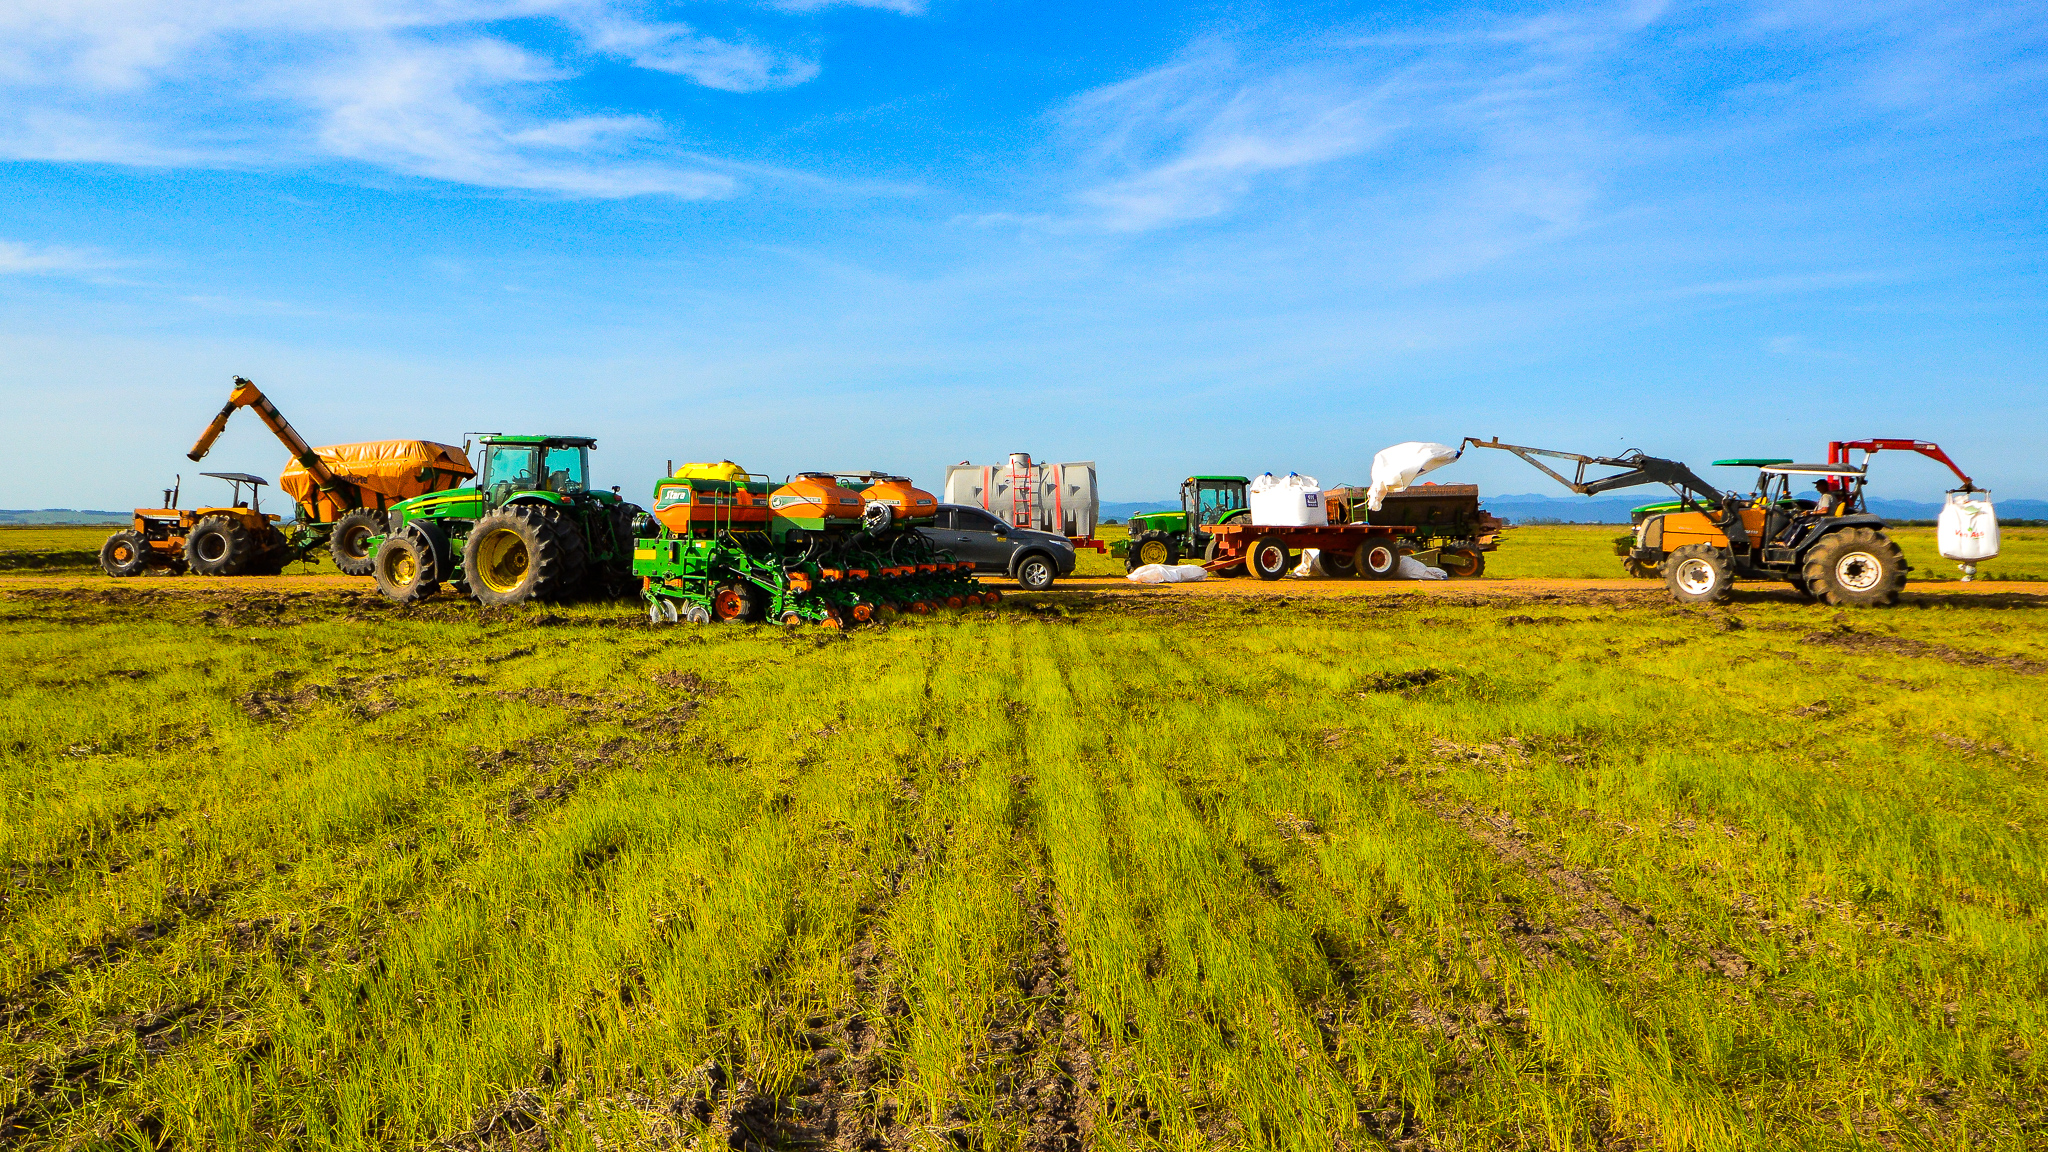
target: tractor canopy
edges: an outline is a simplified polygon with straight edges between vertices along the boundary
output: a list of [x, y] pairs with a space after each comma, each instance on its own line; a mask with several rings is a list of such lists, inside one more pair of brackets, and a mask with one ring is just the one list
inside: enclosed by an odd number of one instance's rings
[[[454, 480], [476, 474], [462, 448], [419, 440], [390, 440], [318, 447], [312, 450], [336, 477], [396, 501], [445, 488]], [[277, 485], [301, 505], [310, 504], [320, 484], [296, 458], [285, 466]]]
[[1733, 458], [1713, 461], [1713, 466], [1722, 467], [1764, 467], [1794, 463], [1790, 458]]

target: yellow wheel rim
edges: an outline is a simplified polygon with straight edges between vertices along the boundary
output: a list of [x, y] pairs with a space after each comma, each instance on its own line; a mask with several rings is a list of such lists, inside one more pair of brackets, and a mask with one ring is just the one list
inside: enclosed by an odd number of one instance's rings
[[129, 548], [125, 545], [117, 545], [113, 551], [113, 557], [116, 563], [125, 564], [132, 558], [132, 554]]
[[1153, 540], [1144, 542], [1139, 547], [1139, 559], [1142, 564], [1165, 564], [1169, 553], [1166, 544], [1160, 541]]
[[387, 576], [396, 587], [408, 587], [415, 582], [417, 574], [417, 559], [408, 551], [398, 550], [389, 561]]
[[497, 593], [506, 594], [515, 591], [523, 581], [529, 569], [531, 557], [524, 539], [515, 531], [502, 529], [491, 532], [481, 543], [478, 552], [480, 564], [478, 576], [486, 587]]

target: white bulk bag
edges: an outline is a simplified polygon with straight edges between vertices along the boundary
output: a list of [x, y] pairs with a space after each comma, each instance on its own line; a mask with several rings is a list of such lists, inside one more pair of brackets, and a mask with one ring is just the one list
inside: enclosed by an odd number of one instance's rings
[[1441, 569], [1428, 566], [1408, 555], [1404, 555], [1400, 558], [1396, 574], [1399, 579], [1426, 580], [1439, 580], [1448, 578], [1448, 573]]
[[1985, 492], [1949, 492], [1938, 517], [1937, 532], [1940, 554], [1947, 559], [1971, 563], [1996, 558], [2000, 550], [1999, 529], [1993, 506]]
[[1153, 564], [1141, 566], [1127, 574], [1128, 581], [1152, 584], [1201, 581], [1208, 576], [1206, 569], [1197, 565], [1163, 565]]
[[1388, 493], [1405, 489], [1423, 474], [1456, 460], [1461, 450], [1440, 444], [1427, 442], [1405, 442], [1382, 450], [1375, 456], [1371, 472], [1372, 481], [1368, 496], [1369, 508], [1375, 512], [1381, 509], [1384, 496]]
[[1249, 486], [1247, 499], [1251, 523], [1258, 525], [1291, 526], [1318, 526], [1328, 524], [1327, 511], [1320, 486], [1314, 478], [1291, 473], [1283, 479], [1275, 480], [1271, 472], [1262, 475]]

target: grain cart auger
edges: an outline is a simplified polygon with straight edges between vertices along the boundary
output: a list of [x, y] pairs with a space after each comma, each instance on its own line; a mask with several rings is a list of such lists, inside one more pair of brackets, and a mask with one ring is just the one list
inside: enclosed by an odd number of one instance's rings
[[904, 478], [875, 472], [802, 472], [780, 487], [727, 461], [714, 464], [688, 464], [655, 484], [654, 529], [637, 540], [633, 563], [651, 619], [657, 623], [773, 620], [790, 625], [811, 621], [838, 628], [899, 613], [925, 614], [940, 608], [996, 604], [999, 594], [977, 586], [970, 565], [938, 550], [919, 529], [934, 522], [937, 500]]
[[474, 473], [462, 449], [421, 440], [394, 440], [311, 448], [253, 381], [237, 376], [228, 400], [187, 455], [196, 462], [207, 454], [237, 408], [251, 408], [292, 455], [277, 484], [295, 499], [299, 512], [289, 540], [290, 560], [300, 559], [326, 543], [338, 570], [350, 576], [370, 575], [373, 563], [368, 541], [387, 532], [389, 507], [398, 500], [451, 488]]
[[[1755, 491], [1747, 496], [1719, 493], [1682, 463], [1645, 456], [1636, 450], [1613, 458], [1589, 457], [1466, 438], [1466, 444], [1512, 451], [1576, 492], [1589, 495], [1642, 484], [1665, 483], [1678, 494], [1678, 502], [1635, 509], [1631, 562], [1660, 570], [1673, 598], [1680, 602], [1725, 602], [1733, 579], [1783, 580], [1804, 596], [1819, 596], [1836, 605], [1873, 606], [1896, 604], [1908, 568], [1898, 547], [1884, 535], [1882, 520], [1866, 511], [1863, 498], [1864, 469], [1843, 464], [1800, 464], [1780, 459], [1716, 460], [1716, 466], [1758, 467], [1761, 475]], [[1578, 461], [1575, 479], [1569, 480], [1532, 458], [1537, 455]], [[1792, 478], [1813, 479], [1823, 495], [1820, 501], [1793, 496]], [[1622, 467], [1622, 472], [1586, 480], [1587, 466]]]
[[487, 605], [506, 605], [540, 599], [561, 600], [587, 594], [625, 596], [634, 589], [631, 565], [644, 511], [611, 492], [589, 488], [588, 453], [597, 443], [590, 437], [492, 434], [482, 436], [483, 470], [473, 485], [413, 496], [390, 506], [388, 532], [371, 538], [372, 573], [382, 594], [404, 604], [430, 597], [444, 582]]

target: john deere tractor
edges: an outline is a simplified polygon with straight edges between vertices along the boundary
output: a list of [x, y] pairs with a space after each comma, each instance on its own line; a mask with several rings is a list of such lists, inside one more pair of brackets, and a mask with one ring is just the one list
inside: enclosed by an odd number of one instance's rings
[[389, 509], [389, 533], [371, 539], [373, 575], [382, 594], [401, 603], [417, 601], [433, 594], [443, 582], [489, 606], [540, 599], [562, 600], [589, 594], [623, 597], [639, 585], [631, 571], [636, 523], [645, 513], [611, 491], [592, 491], [588, 484], [588, 453], [597, 443], [588, 437], [488, 435], [482, 438], [483, 466], [474, 486], [429, 493], [401, 501]]
[[1201, 525], [1224, 523], [1248, 516], [1248, 478], [1241, 476], [1206, 475], [1187, 478], [1181, 488], [1181, 509], [1136, 514], [1128, 519], [1129, 544], [1125, 556], [1129, 571], [1150, 564], [1177, 564], [1185, 557], [1208, 560], [1216, 538], [1199, 530]]

